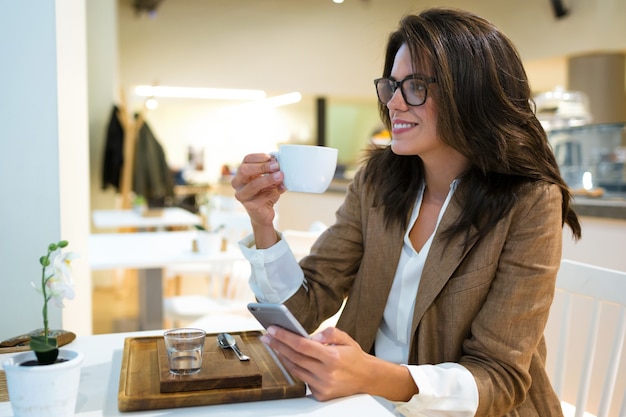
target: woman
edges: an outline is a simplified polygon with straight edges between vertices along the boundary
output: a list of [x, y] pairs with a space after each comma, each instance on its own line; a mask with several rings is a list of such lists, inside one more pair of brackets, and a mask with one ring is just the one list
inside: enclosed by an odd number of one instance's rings
[[560, 405], [546, 374], [544, 330], [553, 296], [556, 276], [560, 262], [563, 224], [569, 225], [576, 239], [582, 234], [576, 215], [569, 206], [571, 197], [543, 131], [531, 108], [528, 80], [515, 47], [496, 27], [478, 16], [458, 10], [432, 9], [404, 18], [389, 39], [382, 78], [375, 81], [382, 119], [393, 134], [390, 147], [372, 150], [348, 190], [345, 201], [336, 214], [336, 223], [323, 233], [299, 266], [272, 224], [275, 204], [284, 189], [278, 164], [266, 154], [247, 155], [231, 183], [250, 216], [254, 234], [240, 243], [253, 268], [251, 286], [262, 302], [283, 302], [310, 332], [339, 309], [346, 296], [348, 300], [335, 328], [326, 329], [309, 340], [272, 326], [263, 341], [276, 350], [290, 371], [307, 384], [319, 400], [365, 392], [397, 402], [396, 411], [407, 415], [510, 416], [562, 416]]

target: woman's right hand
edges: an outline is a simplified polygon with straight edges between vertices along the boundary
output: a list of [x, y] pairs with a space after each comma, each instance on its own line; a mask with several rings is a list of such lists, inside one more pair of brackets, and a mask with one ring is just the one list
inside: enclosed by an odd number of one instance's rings
[[279, 164], [271, 155], [262, 153], [246, 155], [232, 180], [231, 185], [235, 191], [235, 197], [244, 207], [250, 217], [257, 248], [266, 248], [272, 245], [278, 240], [273, 225], [275, 214], [274, 206], [282, 193], [286, 191], [283, 182], [283, 174], [279, 169]]

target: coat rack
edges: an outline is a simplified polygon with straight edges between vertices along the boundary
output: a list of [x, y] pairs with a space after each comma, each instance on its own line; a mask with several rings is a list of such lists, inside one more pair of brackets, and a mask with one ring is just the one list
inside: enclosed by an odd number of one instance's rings
[[126, 98], [124, 91], [120, 88], [120, 102], [117, 115], [124, 130], [124, 159], [122, 167], [120, 186], [121, 203], [122, 209], [128, 209], [132, 208], [132, 202], [131, 198], [132, 190], [136, 142], [138, 133], [144, 122], [143, 107], [137, 117], [133, 118], [128, 112]]

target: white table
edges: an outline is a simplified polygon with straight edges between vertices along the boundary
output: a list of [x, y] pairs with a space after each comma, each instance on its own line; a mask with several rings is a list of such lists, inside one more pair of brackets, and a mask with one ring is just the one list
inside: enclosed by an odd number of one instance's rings
[[163, 325], [162, 298], [162, 269], [169, 266], [194, 263], [199, 264], [228, 259], [242, 258], [241, 253], [237, 247], [229, 246], [226, 252], [193, 252], [193, 240], [202, 232], [194, 231], [173, 231], [167, 232], [108, 233], [91, 234], [89, 240], [89, 262], [91, 270], [106, 270], [122, 268], [131, 269], [137, 269], [139, 273], [139, 318], [141, 330], [160, 329]]
[[[81, 369], [81, 377], [75, 415], [80, 417], [133, 416], [155, 417], [160, 416], [201, 416], [222, 417], [245, 416], [264, 417], [287, 416], [324, 416], [392, 416], [385, 401], [366, 395], [358, 395], [320, 403], [310, 395], [300, 398], [193, 407], [135, 412], [119, 412], [117, 405], [117, 398], [124, 341], [126, 337], [135, 337], [162, 334], [162, 330], [145, 332], [121, 333], [79, 337], [64, 348], [83, 352], [85, 356]], [[207, 332], [255, 330], [230, 327], [227, 321], [215, 324], [214, 328], [207, 328]], [[13, 416], [10, 402], [0, 402], [0, 417]], [[7, 358], [13, 354], [0, 354], [0, 364]]]
[[135, 227], [140, 229], [151, 228], [156, 228], [161, 229], [172, 226], [192, 226], [201, 224], [201, 220], [199, 216], [179, 207], [169, 207], [158, 210], [162, 211], [160, 216], [145, 216], [134, 210], [94, 210], [92, 214], [93, 221], [95, 228], [114, 228]]

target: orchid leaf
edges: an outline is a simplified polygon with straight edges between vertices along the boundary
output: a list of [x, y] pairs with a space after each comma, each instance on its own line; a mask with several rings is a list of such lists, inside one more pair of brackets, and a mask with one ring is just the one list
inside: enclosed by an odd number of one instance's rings
[[46, 336], [31, 336], [30, 342], [29, 344], [32, 350], [38, 352], [44, 352], [53, 350], [57, 348], [57, 339], [53, 337], [48, 337], [46, 343]]

